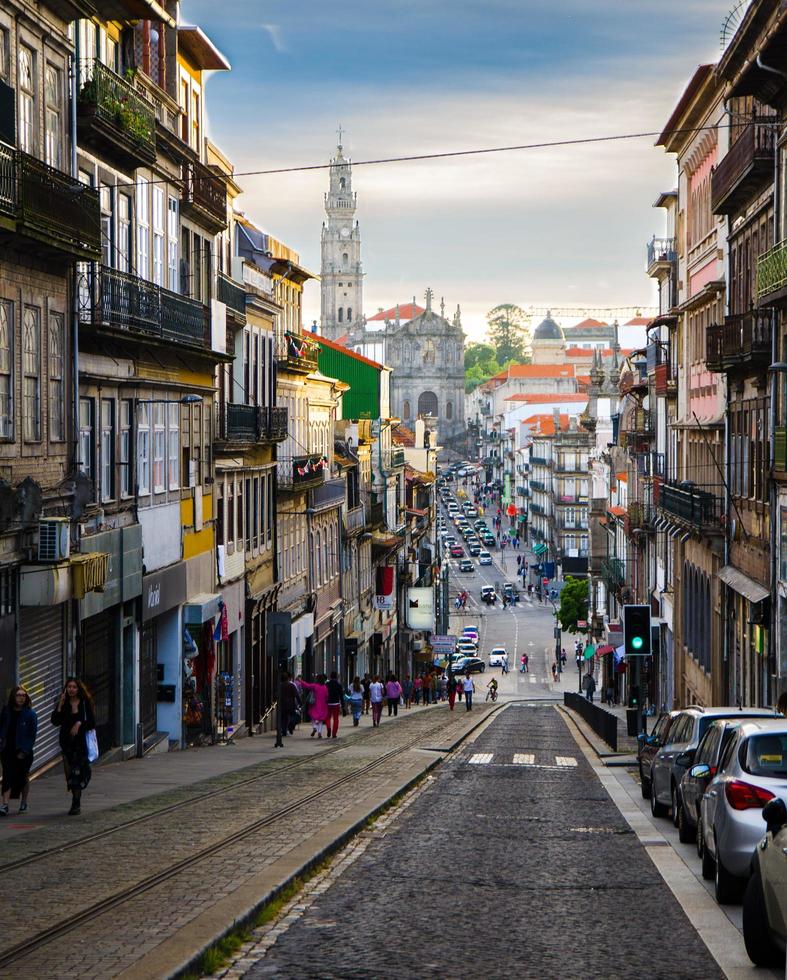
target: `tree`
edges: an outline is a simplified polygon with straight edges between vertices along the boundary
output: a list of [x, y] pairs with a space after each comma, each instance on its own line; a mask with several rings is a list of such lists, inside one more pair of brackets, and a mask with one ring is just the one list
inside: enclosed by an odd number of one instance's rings
[[482, 343], [472, 342], [465, 347], [464, 358], [464, 364], [466, 371], [470, 371], [478, 365], [488, 361], [497, 364], [495, 349], [490, 344]]
[[495, 356], [494, 348], [486, 344], [473, 343], [469, 345], [465, 352], [465, 367], [466, 389], [468, 393], [481, 383], [494, 376], [499, 370], [499, 366]]
[[490, 343], [494, 348], [497, 360], [501, 365], [512, 360], [522, 364], [529, 360], [530, 334], [527, 315], [521, 308], [513, 304], [501, 304], [487, 313], [488, 335]]
[[560, 594], [560, 606], [558, 612], [558, 617], [562, 630], [574, 634], [587, 632], [588, 627], [578, 627], [578, 621], [588, 621], [589, 593], [589, 580], [567, 576]]

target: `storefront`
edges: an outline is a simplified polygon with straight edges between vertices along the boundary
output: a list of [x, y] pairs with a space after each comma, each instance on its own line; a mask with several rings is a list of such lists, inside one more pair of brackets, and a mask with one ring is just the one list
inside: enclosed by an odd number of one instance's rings
[[268, 656], [266, 647], [267, 619], [268, 613], [274, 608], [279, 587], [274, 585], [255, 597], [246, 600], [246, 619], [244, 631], [246, 654], [244, 684], [246, 704], [245, 714], [248, 731], [252, 733], [260, 725], [275, 699], [274, 684], [274, 673], [272, 659]]
[[239, 729], [246, 717], [246, 696], [244, 672], [244, 645], [245, 629], [244, 618], [245, 582], [241, 580], [223, 587], [219, 608], [218, 630], [214, 629], [214, 640], [216, 635], [217, 703], [216, 714], [218, 738], [228, 738]]
[[237, 696], [232, 668], [232, 649], [229, 639], [229, 615], [221, 593], [201, 593], [189, 597], [183, 607], [184, 678], [183, 705], [184, 737], [188, 745], [197, 745], [216, 741], [219, 736], [229, 737], [227, 719], [232, 718], [234, 701]]
[[19, 633], [18, 682], [28, 690], [39, 717], [39, 727], [33, 766], [36, 770], [59, 754], [60, 750], [58, 740], [59, 729], [49, 723], [49, 716], [62, 691], [65, 675], [66, 627], [67, 623], [66, 602], [51, 606], [32, 607], [20, 606], [18, 619]]
[[[142, 577], [142, 633], [140, 643], [140, 714], [146, 729], [167, 733], [170, 739], [180, 743], [182, 738], [182, 712], [184, 695], [183, 642], [181, 608], [186, 598], [186, 570], [184, 561]], [[155, 696], [155, 720], [151, 720], [151, 700]]]

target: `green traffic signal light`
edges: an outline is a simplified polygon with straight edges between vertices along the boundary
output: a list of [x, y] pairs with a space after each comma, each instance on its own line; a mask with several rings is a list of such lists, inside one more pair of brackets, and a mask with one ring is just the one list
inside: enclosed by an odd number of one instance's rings
[[634, 636], [631, 641], [631, 645], [634, 649], [638, 650], [642, 648], [644, 642], [642, 636]]

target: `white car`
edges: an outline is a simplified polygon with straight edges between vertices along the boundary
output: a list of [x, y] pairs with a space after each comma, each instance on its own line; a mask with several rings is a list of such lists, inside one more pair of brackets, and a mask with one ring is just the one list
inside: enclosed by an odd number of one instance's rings
[[491, 553], [485, 550], [481, 550], [478, 557], [479, 565], [491, 565], [493, 561]]
[[464, 642], [459, 642], [456, 647], [456, 653], [463, 657], [476, 657], [478, 652], [477, 647], [475, 644]]
[[466, 633], [457, 638], [457, 643], [460, 645], [464, 645], [468, 644], [473, 646], [477, 648], [479, 643], [479, 638], [477, 634], [466, 634]]
[[490, 651], [488, 661], [490, 667], [495, 666], [502, 666], [507, 654], [504, 647], [495, 647]]

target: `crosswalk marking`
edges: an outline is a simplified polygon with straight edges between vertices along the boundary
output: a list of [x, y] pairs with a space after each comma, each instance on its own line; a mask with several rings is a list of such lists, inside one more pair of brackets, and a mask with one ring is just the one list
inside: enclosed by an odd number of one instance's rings
[[537, 679], [535, 676], [531, 675], [529, 677], [529, 681], [532, 685], [533, 684], [537, 683]]
[[486, 764], [490, 763], [493, 757], [493, 753], [477, 753], [472, 755], [469, 761], [472, 764]]
[[513, 763], [517, 765], [533, 765], [535, 761], [535, 757], [534, 754], [519, 753], [515, 753], [513, 757]]
[[555, 757], [555, 761], [558, 766], [569, 767], [576, 767], [578, 764], [576, 758], [572, 757], [560, 757]]

